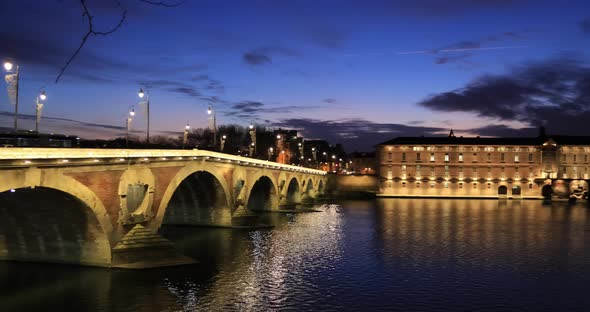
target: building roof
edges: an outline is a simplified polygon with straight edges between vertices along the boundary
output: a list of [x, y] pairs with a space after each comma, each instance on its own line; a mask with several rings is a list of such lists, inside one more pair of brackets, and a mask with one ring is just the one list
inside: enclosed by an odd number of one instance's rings
[[398, 137], [388, 141], [378, 144], [379, 145], [541, 145], [549, 139], [553, 139], [558, 145], [590, 145], [590, 136], [571, 136], [549, 135], [544, 137], [508, 137], [504, 138], [500, 137], [465, 137], [456, 137], [452, 136], [440, 137]]

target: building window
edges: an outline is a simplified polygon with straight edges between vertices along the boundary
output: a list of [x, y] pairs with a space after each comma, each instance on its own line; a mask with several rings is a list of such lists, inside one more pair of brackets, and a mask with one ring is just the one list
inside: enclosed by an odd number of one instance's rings
[[491, 183], [487, 183], [488, 190], [489, 189], [491, 189]]
[[392, 162], [393, 156], [394, 155], [390, 152], [388, 152], [387, 159], [389, 162]]
[[531, 177], [531, 179], [534, 175], [533, 167], [530, 167], [529, 170], [529, 177]]
[[434, 188], [435, 187], [435, 183], [434, 182], [430, 184], [431, 188]]
[[433, 153], [431, 153], [430, 157], [430, 161], [433, 162], [435, 161], [435, 154]]
[[477, 168], [475, 165], [472, 169], [472, 174], [475, 179], [477, 176]]
[[487, 162], [490, 162], [491, 160], [491, 155], [489, 152], [487, 155]]
[[417, 177], [421, 176], [421, 169], [420, 165], [416, 165], [416, 175]]
[[519, 161], [519, 156], [520, 155], [516, 154], [514, 156], [514, 162], [518, 163]]
[[528, 155], [528, 161], [531, 162], [533, 161], [533, 155], [534, 154], [530, 153]]
[[421, 156], [420, 153], [417, 153], [416, 156], [416, 160], [419, 161], [421, 160]]
[[520, 178], [519, 169], [519, 167], [515, 167], [515, 172], [514, 176], [516, 179]]
[[449, 154], [447, 153], [445, 153], [444, 160], [445, 162], [449, 162]]
[[567, 160], [567, 155], [565, 154], [564, 153], [562, 159], [563, 157], [563, 162], [566, 162]]
[[584, 155], [584, 162], [586, 163], [588, 160], [588, 155]]
[[500, 161], [503, 162], [505, 161], [505, 159], [504, 155], [505, 157], [504, 153], [501, 153], [500, 156]]
[[488, 146], [484, 148], [484, 151], [488, 151], [489, 152], [494, 151], [494, 147], [493, 147]]
[[462, 162], [463, 162], [463, 155], [461, 152], [459, 155], [459, 160], [457, 161]]
[[473, 188], [476, 189], [477, 189], [477, 183], [473, 183]]
[[403, 153], [402, 154], [402, 162], [405, 162], [406, 160], [406, 156], [405, 152]]
[[463, 183], [459, 183], [459, 188], [462, 189], [463, 187]]
[[445, 188], [449, 188], [449, 183], [448, 182], [444, 182], [444, 186]]
[[577, 159], [577, 155], [573, 155], [573, 162], [575, 163]]
[[392, 179], [393, 175], [392, 177], [392, 166], [388, 166], [387, 171], [387, 177], [388, 179]]
[[416, 184], [416, 188], [420, 188], [420, 182], [417, 182]]
[[529, 185], [529, 189], [532, 189], [533, 188], [533, 184], [531, 182]]
[[433, 165], [431, 168], [431, 175], [434, 179], [435, 175], [435, 168]]
[[402, 182], [402, 187], [406, 187], [406, 182]]
[[472, 162], [477, 162], [477, 153], [473, 153], [473, 158]]
[[448, 178], [449, 176], [449, 166], [446, 166], [444, 167], [445, 171], [445, 177]]

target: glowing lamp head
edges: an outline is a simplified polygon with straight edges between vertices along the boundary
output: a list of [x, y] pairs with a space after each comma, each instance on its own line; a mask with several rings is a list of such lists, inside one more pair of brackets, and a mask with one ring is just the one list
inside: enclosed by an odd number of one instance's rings
[[13, 64], [10, 62], [5, 62], [3, 65], [5, 70], [7, 71], [11, 71], [13, 68]]
[[225, 140], [227, 137], [228, 136], [224, 135], [221, 137]]
[[249, 127], [249, 129], [254, 129], [254, 125], [252, 124], [250, 124]]
[[139, 98], [144, 98], [145, 94], [145, 93], [141, 87], [138, 94]]
[[208, 107], [207, 112], [208, 115], [211, 115], [212, 113], [212, 108], [210, 107]]
[[40, 100], [44, 101], [48, 98], [47, 97], [44, 89], [40, 94], [39, 97]]
[[134, 115], [135, 117], [135, 113], [133, 108], [129, 113], [129, 115], [133, 117]]
[[187, 124], [185, 127], [186, 130], [189, 130], [190, 129], [190, 125]]
[[276, 136], [277, 139], [281, 139], [281, 136], [279, 135]]

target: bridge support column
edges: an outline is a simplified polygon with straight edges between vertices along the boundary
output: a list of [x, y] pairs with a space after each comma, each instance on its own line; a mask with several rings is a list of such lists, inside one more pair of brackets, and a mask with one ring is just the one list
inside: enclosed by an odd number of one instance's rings
[[176, 249], [173, 243], [159, 235], [150, 229], [138, 224], [137, 224], [118, 242], [112, 250], [112, 267], [132, 269], [139, 269], [168, 266], [172, 266], [196, 263], [193, 259], [180, 254]]

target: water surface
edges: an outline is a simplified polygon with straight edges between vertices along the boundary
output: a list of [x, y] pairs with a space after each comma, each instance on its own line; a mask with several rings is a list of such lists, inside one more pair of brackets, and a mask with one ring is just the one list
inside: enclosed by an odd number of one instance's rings
[[198, 265], [137, 271], [114, 270], [43, 264], [0, 262], [0, 311], [221, 311], [471, 311], [559, 311], [590, 310], [590, 296], [586, 293], [590, 282], [590, 249], [585, 244], [590, 238], [589, 209], [585, 203], [572, 206], [562, 203], [544, 205], [538, 201], [385, 199], [373, 201], [349, 201], [340, 203], [343, 208], [314, 213], [292, 214], [267, 213], [266, 217], [277, 226], [269, 230], [243, 230], [200, 228], [165, 228], [164, 235], [178, 244], [179, 248], [199, 261]]

